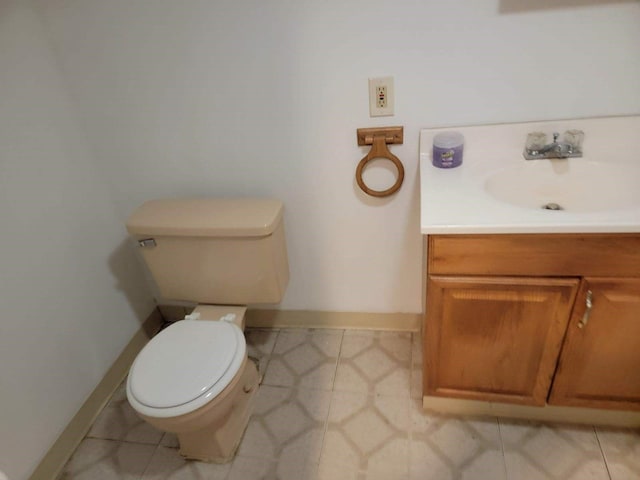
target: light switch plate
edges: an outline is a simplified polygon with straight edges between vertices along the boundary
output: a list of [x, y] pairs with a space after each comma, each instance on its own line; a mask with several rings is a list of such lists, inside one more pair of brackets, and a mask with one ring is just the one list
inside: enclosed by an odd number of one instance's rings
[[369, 78], [369, 99], [370, 115], [371, 117], [382, 116], [390, 116], [394, 115], [394, 77], [377, 77], [375, 78]]

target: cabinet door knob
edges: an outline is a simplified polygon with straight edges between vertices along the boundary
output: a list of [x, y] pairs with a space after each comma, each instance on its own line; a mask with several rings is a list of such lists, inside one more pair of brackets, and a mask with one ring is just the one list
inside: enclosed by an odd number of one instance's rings
[[578, 327], [582, 329], [587, 325], [591, 312], [593, 306], [593, 302], [592, 300], [593, 294], [591, 290], [588, 290], [586, 296], [585, 304], [586, 302], [586, 308], [582, 318], [578, 323]]

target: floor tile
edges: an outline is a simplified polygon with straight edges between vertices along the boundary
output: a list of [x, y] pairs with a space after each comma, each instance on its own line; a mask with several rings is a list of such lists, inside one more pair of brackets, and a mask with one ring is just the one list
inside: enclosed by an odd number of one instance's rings
[[248, 329], [246, 333], [249, 354], [259, 359], [265, 381], [258, 392], [255, 409], [234, 462], [222, 466], [185, 460], [179, 455], [177, 438], [174, 434], [160, 432], [140, 419], [127, 402], [124, 382], [117, 390], [65, 468], [61, 479], [66, 480], [100, 479], [179, 480], [221, 479], [266, 480], [468, 480], [608, 479], [607, 466], [612, 480], [640, 480], [640, 430], [613, 429], [542, 424], [486, 418], [468, 418], [443, 415], [422, 409], [422, 343], [420, 334], [401, 332], [284, 329], [280, 330]]
[[245, 336], [248, 347], [249, 355], [270, 355], [272, 352], [276, 342], [279, 330], [273, 329], [269, 329], [249, 328], [245, 330]]
[[318, 472], [317, 480], [409, 480], [408, 474], [392, 473], [385, 471], [367, 471], [361, 472], [353, 465], [340, 464], [329, 459], [321, 460]]
[[259, 457], [268, 459], [289, 458], [289, 455], [294, 455], [300, 463], [317, 464], [320, 453], [332, 393], [321, 390], [274, 387], [263, 385], [259, 389], [255, 409], [243, 438], [239, 451], [240, 455], [248, 457]]
[[411, 398], [418, 399], [422, 399], [423, 395], [423, 373], [421, 369], [414, 366], [412, 366], [411, 373], [411, 379], [410, 392]]
[[118, 387], [113, 394], [109, 401], [107, 405], [110, 406], [115, 406], [120, 405], [124, 403], [128, 403], [126, 392], [126, 378]]
[[259, 372], [263, 377], [267, 369], [269, 360], [275, 344], [279, 331], [272, 329], [245, 329], [245, 336], [247, 343], [248, 355], [258, 360]]
[[226, 479], [231, 467], [231, 463], [225, 464], [208, 463], [186, 460], [180, 456], [177, 449], [159, 446], [156, 450], [148, 466], [143, 475], [141, 480], [222, 480]]
[[239, 455], [234, 460], [228, 480], [317, 480], [317, 463], [300, 461], [293, 455], [282, 457], [278, 459], [269, 459], [250, 457], [246, 457]]
[[138, 480], [151, 460], [156, 447], [151, 445], [140, 444], [108, 440], [86, 438], [82, 441], [63, 471], [60, 480]]
[[600, 445], [604, 454], [611, 478], [611, 480], [640, 480], [640, 429], [605, 428], [597, 427], [596, 430]]
[[411, 384], [410, 388], [412, 398], [422, 398], [423, 394], [422, 388], [423, 384], [422, 382], [423, 370], [423, 353], [422, 336], [420, 332], [414, 332], [411, 336], [412, 345], [411, 348]]
[[277, 480], [277, 475], [276, 470], [277, 464], [276, 460], [261, 458], [238, 456], [234, 460], [227, 480]]
[[276, 472], [278, 480], [316, 480], [318, 473], [318, 458], [314, 454], [313, 458], [306, 458], [295, 449], [285, 449], [278, 459], [276, 467]]
[[459, 461], [456, 452], [444, 452], [428, 442], [413, 439], [411, 443], [411, 455], [410, 480], [473, 480], [482, 479], [501, 480], [506, 478], [504, 467], [504, 459], [502, 453], [496, 450], [480, 450], [466, 461]]
[[411, 346], [411, 334], [402, 332], [374, 332], [366, 336], [358, 335], [345, 335], [342, 346], [334, 387], [335, 391], [362, 392], [372, 394], [397, 395], [409, 396], [410, 392]]
[[93, 438], [117, 440], [122, 440], [130, 442], [145, 443], [154, 445], [159, 443], [163, 435], [163, 433], [140, 418], [126, 400], [121, 402], [117, 402], [107, 405], [99, 415], [89, 432], [88, 437]]
[[318, 480], [357, 480], [361, 479], [359, 465], [354, 463], [350, 464], [346, 464], [336, 461], [326, 456], [321, 457], [321, 458], [318, 470]]
[[411, 332], [411, 350], [412, 364], [421, 366], [423, 362], [423, 341], [421, 332]]
[[485, 418], [461, 417], [447, 416], [424, 410], [420, 400], [413, 399], [411, 411], [411, 430], [410, 473], [412, 479], [488, 479], [497, 480], [506, 478], [505, 464], [502, 449], [497, 419], [491, 417]]
[[342, 340], [342, 330], [287, 330], [279, 333], [273, 352], [270, 357], [268, 368], [263, 381], [264, 385], [305, 387], [332, 390], [338, 357]]
[[165, 432], [160, 442], [160, 445], [165, 447], [174, 448], [179, 448], [179, 442], [176, 434], [174, 433], [169, 432]]
[[370, 395], [366, 393], [344, 392], [334, 392], [324, 441], [320, 466], [320, 476], [328, 479], [329, 472], [342, 472], [341, 476], [345, 478], [379, 475], [389, 478], [400, 478], [408, 474], [409, 456], [409, 405], [408, 398], [393, 396]]
[[504, 420], [500, 419], [500, 430], [503, 442], [508, 478], [532, 480], [543, 479], [574, 480], [605, 480], [609, 478], [603, 457], [593, 427], [549, 424], [542, 424], [526, 421]]

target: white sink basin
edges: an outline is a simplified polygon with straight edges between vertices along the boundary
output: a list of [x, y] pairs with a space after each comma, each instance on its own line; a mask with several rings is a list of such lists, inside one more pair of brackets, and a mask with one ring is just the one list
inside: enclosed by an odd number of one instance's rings
[[609, 164], [585, 160], [581, 158], [558, 160], [540, 160], [524, 161], [520, 164], [497, 171], [488, 177], [484, 185], [485, 191], [498, 200], [516, 206], [534, 209], [540, 209], [549, 204], [557, 205], [563, 210], [576, 213], [587, 213], [626, 209], [640, 206], [640, 169], [631, 165]]

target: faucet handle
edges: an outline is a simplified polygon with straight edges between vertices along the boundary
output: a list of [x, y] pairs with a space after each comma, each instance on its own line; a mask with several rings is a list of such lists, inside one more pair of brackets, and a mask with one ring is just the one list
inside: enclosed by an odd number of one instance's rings
[[584, 132], [580, 130], [573, 129], [571, 130], [567, 130], [564, 134], [564, 141], [570, 145], [571, 145], [573, 151], [582, 152], [582, 145], [584, 137]]
[[546, 142], [546, 138], [547, 138], [546, 134], [542, 132], [537, 131], [535, 132], [530, 132], [527, 136], [525, 147], [527, 151], [532, 152], [536, 152], [543, 148]]
[[557, 132], [553, 132], [553, 143], [556, 143], [559, 136], [559, 133]]

